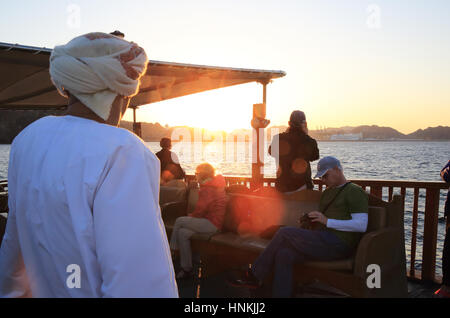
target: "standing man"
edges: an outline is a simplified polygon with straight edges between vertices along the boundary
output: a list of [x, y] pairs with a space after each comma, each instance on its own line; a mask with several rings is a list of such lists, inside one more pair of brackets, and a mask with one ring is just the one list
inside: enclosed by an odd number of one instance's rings
[[9, 213], [6, 231], [0, 250], [0, 297], [179, 297], [167, 239], [158, 204], [159, 188], [159, 161], [137, 136], [118, 126], [132, 96], [138, 93], [141, 75], [145, 74], [148, 60], [145, 51], [133, 42], [106, 33], [90, 33], [75, 38], [65, 45], [55, 47], [50, 58], [50, 73], [52, 81], [62, 95], [69, 98], [67, 116], [47, 116], [31, 124], [16, 137], [11, 146], [8, 175], [9, 195]]
[[312, 222], [321, 224], [322, 228], [318, 230], [309, 230], [296, 227], [284, 227], [279, 230], [269, 244], [252, 265], [250, 269], [245, 273], [244, 278], [231, 281], [232, 285], [237, 287], [258, 288], [273, 269], [274, 275], [272, 293], [273, 297], [291, 297], [293, 290], [293, 270], [294, 264], [309, 261], [330, 261], [345, 258], [354, 253], [362, 234], [366, 231], [368, 220], [368, 196], [362, 188], [346, 180], [339, 160], [331, 156], [322, 158], [319, 162], [316, 176], [322, 179], [327, 188], [322, 194], [319, 203], [319, 211], [308, 212], [308, 216]]
[[312, 138], [308, 135], [308, 131], [306, 119], [304, 112], [295, 109], [291, 114], [287, 131], [275, 136], [269, 149], [269, 154], [276, 159], [277, 170], [276, 189], [281, 192], [288, 193], [299, 191], [307, 188], [312, 190], [313, 186], [311, 176], [311, 171], [310, 162], [319, 159], [319, 151], [316, 140]]

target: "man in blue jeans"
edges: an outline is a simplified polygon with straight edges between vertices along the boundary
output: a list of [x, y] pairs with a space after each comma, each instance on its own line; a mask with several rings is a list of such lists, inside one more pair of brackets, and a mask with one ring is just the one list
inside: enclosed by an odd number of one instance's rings
[[323, 192], [319, 204], [319, 211], [313, 211], [307, 214], [311, 222], [323, 225], [321, 230], [309, 230], [296, 227], [284, 227], [279, 230], [269, 244], [256, 260], [245, 274], [243, 279], [237, 279], [230, 282], [234, 286], [252, 288], [261, 287], [264, 280], [273, 269], [274, 275], [272, 293], [273, 297], [291, 297], [293, 290], [293, 270], [294, 264], [309, 261], [328, 261], [346, 258], [354, 252], [362, 235], [366, 230], [368, 219], [368, 196], [362, 188], [346, 180], [342, 167], [338, 159], [330, 156], [322, 158], [319, 162], [316, 177], [321, 178], [327, 189]]

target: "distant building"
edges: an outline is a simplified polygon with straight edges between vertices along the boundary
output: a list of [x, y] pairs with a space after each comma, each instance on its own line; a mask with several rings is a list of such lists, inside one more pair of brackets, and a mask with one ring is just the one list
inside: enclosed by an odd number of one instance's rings
[[340, 141], [340, 140], [344, 141], [348, 141], [363, 140], [363, 135], [362, 133], [354, 134], [349, 133], [345, 134], [334, 134], [330, 136], [330, 140]]

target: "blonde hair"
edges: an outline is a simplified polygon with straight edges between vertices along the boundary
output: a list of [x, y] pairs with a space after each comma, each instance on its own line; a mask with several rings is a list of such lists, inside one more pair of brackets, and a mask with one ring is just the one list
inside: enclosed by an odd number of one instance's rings
[[211, 178], [213, 178], [215, 175], [215, 169], [211, 164], [207, 163], [202, 163], [196, 167], [196, 174], [199, 181], [204, 180]]

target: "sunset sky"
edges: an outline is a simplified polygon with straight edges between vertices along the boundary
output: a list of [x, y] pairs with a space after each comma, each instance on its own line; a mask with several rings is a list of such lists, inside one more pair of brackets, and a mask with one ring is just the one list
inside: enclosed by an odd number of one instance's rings
[[[127, 39], [136, 42], [145, 48], [151, 60], [285, 71], [288, 75], [268, 85], [267, 116], [272, 125], [286, 125], [291, 111], [297, 108], [305, 111], [310, 128], [368, 125], [390, 126], [406, 134], [428, 126], [449, 125], [450, 109], [450, 1], [359, 0], [349, 1], [317, 0], [311, 1], [289, 0], [237, 0], [217, 1], [213, 0], [117, 1], [48, 1], [2, 0], [0, 14], [0, 42], [14, 43], [50, 48], [67, 42], [75, 36], [93, 31], [110, 32], [117, 29], [125, 33]], [[250, 127], [252, 104], [262, 102], [262, 85], [254, 83], [202, 93], [142, 107], [137, 112], [139, 121], [156, 122], [172, 126], [182, 125], [229, 130]], [[131, 120], [133, 114], [129, 111], [124, 119]]]

